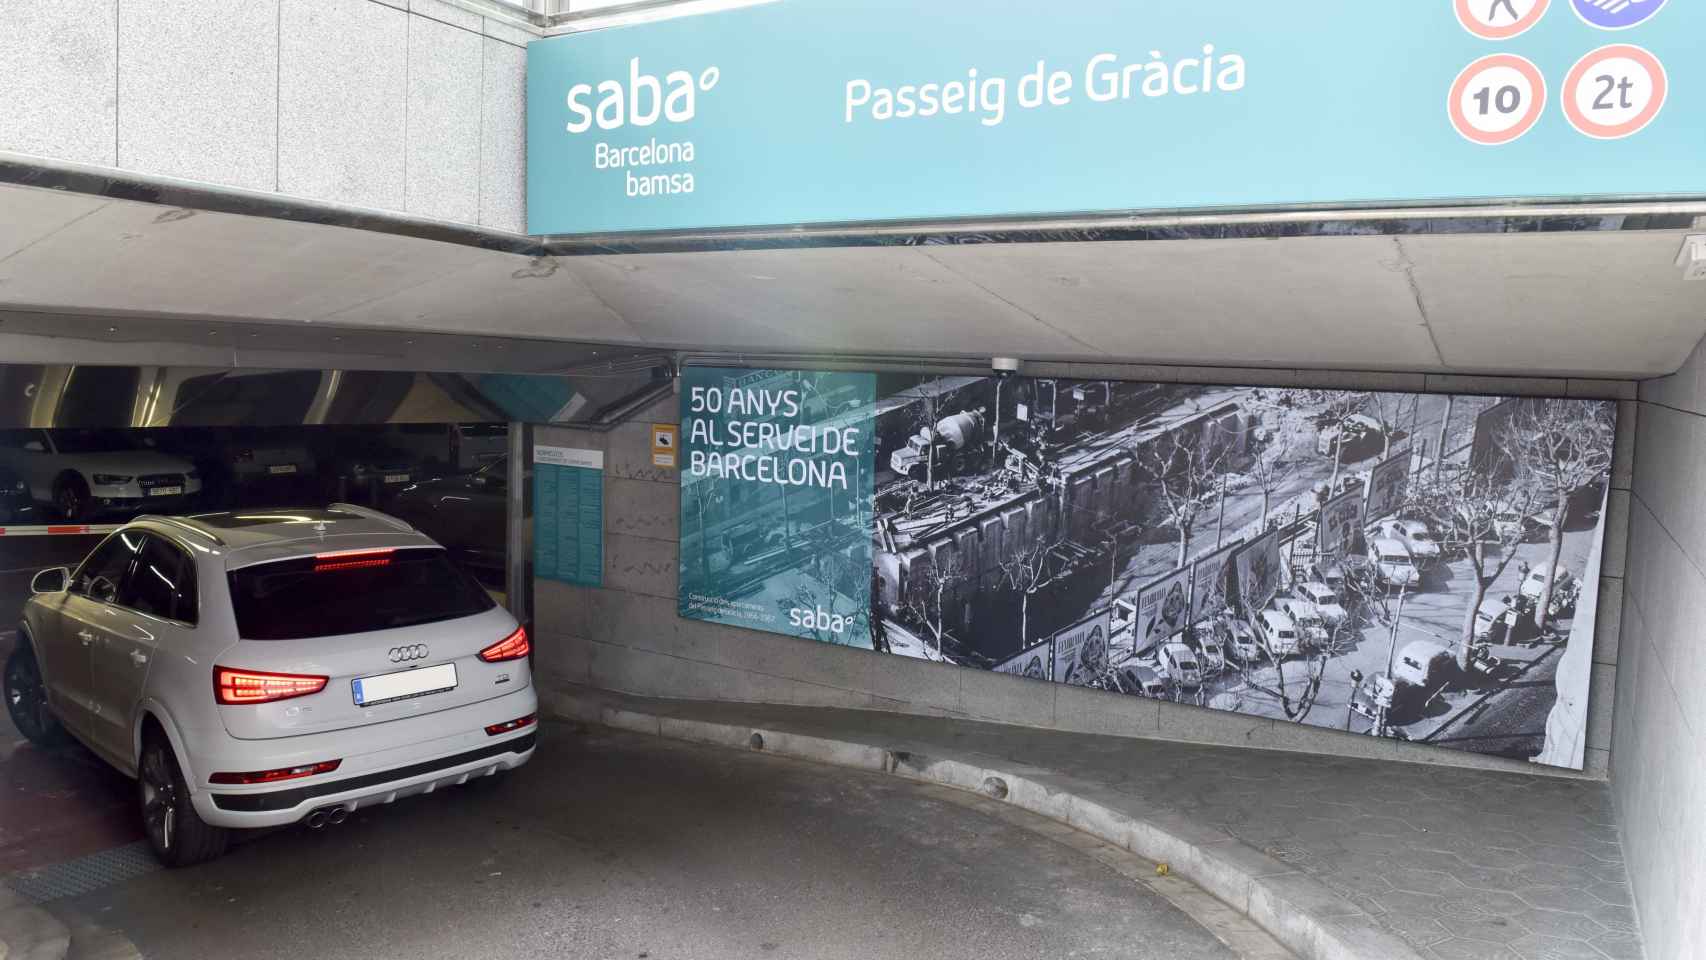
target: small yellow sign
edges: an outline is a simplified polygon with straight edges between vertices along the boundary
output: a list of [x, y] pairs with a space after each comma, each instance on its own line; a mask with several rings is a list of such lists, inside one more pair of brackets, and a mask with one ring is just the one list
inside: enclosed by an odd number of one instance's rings
[[679, 427], [674, 424], [652, 424], [652, 460], [655, 467], [677, 468], [677, 451], [679, 435]]

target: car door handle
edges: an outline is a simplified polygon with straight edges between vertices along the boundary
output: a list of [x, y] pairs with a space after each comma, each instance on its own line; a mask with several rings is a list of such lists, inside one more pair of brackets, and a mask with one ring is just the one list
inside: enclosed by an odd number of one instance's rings
[[85, 629], [77, 633], [77, 635], [82, 642], [84, 646], [88, 646], [92, 644], [93, 640], [95, 639], [93, 634]]
[[148, 661], [148, 657], [144, 652], [132, 650], [129, 655], [134, 665], [138, 667], [145, 665]]

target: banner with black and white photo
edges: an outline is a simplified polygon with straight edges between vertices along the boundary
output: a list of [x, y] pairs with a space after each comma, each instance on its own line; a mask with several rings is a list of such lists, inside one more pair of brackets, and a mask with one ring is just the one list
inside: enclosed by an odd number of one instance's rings
[[1042, 641], [1022, 651], [1010, 659], [990, 668], [995, 672], [1023, 676], [1031, 679], [1048, 680], [1052, 679], [1053, 659], [1053, 637]]
[[1189, 625], [1191, 576], [1191, 567], [1182, 567], [1148, 584], [1138, 592], [1136, 635], [1138, 652], [1150, 649], [1180, 633]]
[[1406, 449], [1395, 453], [1388, 459], [1375, 466], [1370, 473], [1364, 515], [1366, 521], [1372, 522], [1394, 515], [1403, 503], [1408, 487], [1408, 481], [1412, 464], [1412, 454]]
[[1323, 558], [1339, 560], [1351, 555], [1355, 550], [1356, 541], [1361, 535], [1364, 500], [1364, 490], [1351, 490], [1330, 499], [1321, 505], [1319, 515], [1316, 548]]
[[[1555, 670], [1563, 651], [1592, 640], [1595, 579], [1584, 574], [1599, 549], [1616, 405], [1588, 400], [1416, 394], [1096, 380], [687, 367], [682, 374], [680, 609], [682, 616], [1041, 679], [1192, 702], [1298, 723], [1520, 758], [1569, 756], [1544, 745], [1583, 723], [1580, 672]], [[1185, 643], [1205, 669], [1199, 683], [1158, 661], [1169, 642]]]
[[1246, 609], [1261, 611], [1278, 592], [1282, 573], [1279, 530], [1271, 530], [1265, 534], [1247, 543], [1234, 554], [1234, 565], [1238, 581], [1239, 595]]
[[1231, 557], [1242, 543], [1235, 541], [1197, 559], [1193, 565], [1191, 589], [1190, 622], [1195, 623], [1209, 620], [1220, 615], [1231, 606], [1228, 602], [1228, 585]]
[[1054, 654], [1054, 678], [1064, 683], [1076, 685], [1092, 685], [1107, 669], [1110, 619], [1108, 611], [1104, 610], [1056, 633], [1051, 641]]

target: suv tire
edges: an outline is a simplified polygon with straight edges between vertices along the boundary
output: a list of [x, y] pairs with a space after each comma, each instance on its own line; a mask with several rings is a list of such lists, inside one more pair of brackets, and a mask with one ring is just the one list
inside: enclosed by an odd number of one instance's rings
[[92, 507], [92, 498], [88, 485], [80, 475], [68, 474], [56, 481], [53, 492], [53, 505], [65, 521], [80, 521], [88, 518]]
[[49, 748], [60, 746], [68, 740], [67, 734], [48, 704], [45, 685], [32, 647], [26, 642], [19, 642], [5, 663], [3, 688], [7, 709], [13, 723], [26, 738], [38, 747]]
[[214, 859], [225, 853], [231, 834], [227, 829], [211, 826], [201, 819], [193, 806], [189, 789], [167, 738], [158, 729], [151, 729], [145, 736], [138, 772], [138, 794], [144, 829], [156, 857], [168, 867], [183, 867]]

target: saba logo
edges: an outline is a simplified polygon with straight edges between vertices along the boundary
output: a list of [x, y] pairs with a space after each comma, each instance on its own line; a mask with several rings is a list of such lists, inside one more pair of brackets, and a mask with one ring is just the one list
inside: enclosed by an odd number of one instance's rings
[[1609, 30], [1619, 30], [1635, 26], [1648, 20], [1664, 6], [1667, 0], [1571, 0], [1574, 10], [1583, 21], [1594, 27]]

